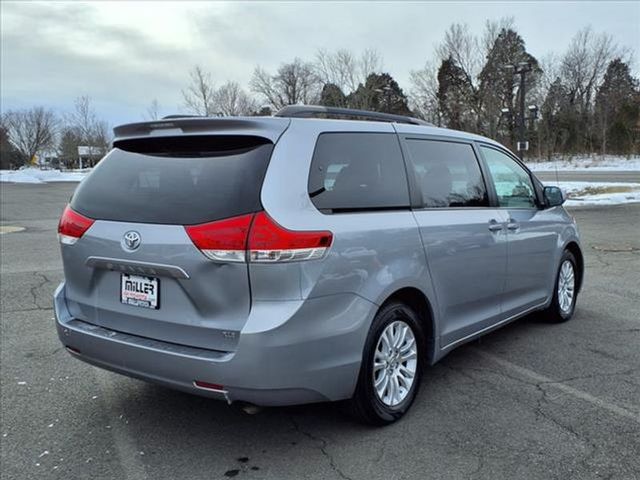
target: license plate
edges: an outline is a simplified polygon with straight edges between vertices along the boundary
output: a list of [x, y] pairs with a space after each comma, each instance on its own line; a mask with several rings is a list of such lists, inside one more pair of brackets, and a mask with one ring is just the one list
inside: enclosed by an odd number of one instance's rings
[[151, 277], [125, 274], [121, 274], [121, 303], [129, 305], [154, 309], [159, 309], [159, 279]]

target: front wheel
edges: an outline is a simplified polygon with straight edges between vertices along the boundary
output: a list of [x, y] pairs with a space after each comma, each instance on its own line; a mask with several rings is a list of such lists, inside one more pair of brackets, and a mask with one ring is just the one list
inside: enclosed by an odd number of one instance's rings
[[363, 358], [358, 382], [354, 396], [351, 401], [352, 412], [363, 422], [376, 425], [384, 425], [394, 422], [404, 415], [411, 405], [417, 393], [422, 372], [425, 344], [423, 331], [417, 314], [405, 304], [394, 302], [383, 306], [375, 317], [365, 344]]
[[578, 291], [576, 261], [572, 253], [565, 249], [561, 259], [556, 279], [553, 298], [551, 304], [544, 312], [548, 321], [555, 323], [560, 323], [570, 320], [574, 314]]

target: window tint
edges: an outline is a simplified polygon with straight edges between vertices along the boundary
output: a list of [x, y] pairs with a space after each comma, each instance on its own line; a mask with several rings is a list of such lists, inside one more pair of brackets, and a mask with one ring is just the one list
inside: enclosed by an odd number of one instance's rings
[[471, 145], [467, 144], [441, 141], [409, 139], [406, 142], [411, 162], [414, 168], [416, 180], [422, 192], [422, 202], [424, 207], [434, 208], [441, 207], [472, 207], [489, 205], [487, 193], [479, 165]]
[[309, 194], [315, 206], [321, 211], [332, 212], [409, 207], [409, 199], [405, 168], [396, 134], [362, 133], [326, 133], [319, 136], [312, 162], [308, 185]]
[[482, 146], [482, 151], [486, 161], [496, 192], [498, 200], [498, 205], [502, 207], [525, 208], [532, 208], [536, 207], [536, 199], [534, 190], [530, 176], [519, 164], [506, 154], [494, 149]]
[[192, 137], [178, 137], [173, 141], [168, 138], [121, 142], [108, 154], [79, 186], [71, 202], [72, 208], [82, 214], [95, 219], [118, 221], [188, 225], [217, 220], [260, 210], [260, 190], [273, 147], [271, 143], [256, 137], [222, 137], [210, 136], [206, 138]]

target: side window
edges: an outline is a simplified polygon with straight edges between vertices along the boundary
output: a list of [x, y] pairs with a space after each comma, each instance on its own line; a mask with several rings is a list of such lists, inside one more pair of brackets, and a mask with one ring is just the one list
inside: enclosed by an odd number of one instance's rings
[[496, 192], [498, 200], [499, 207], [524, 208], [536, 208], [536, 200], [535, 193], [531, 179], [529, 175], [520, 165], [507, 155], [499, 151], [492, 148], [481, 146]]
[[374, 133], [324, 133], [319, 136], [312, 161], [308, 185], [309, 195], [313, 203], [319, 210], [330, 213], [338, 213], [342, 211], [365, 210], [409, 207], [409, 198], [405, 167], [396, 134]]
[[488, 196], [479, 165], [471, 145], [463, 143], [430, 140], [412, 139], [407, 139], [406, 144], [417, 182], [422, 192], [422, 203], [424, 207], [434, 208], [443, 207], [476, 207], [489, 205]]

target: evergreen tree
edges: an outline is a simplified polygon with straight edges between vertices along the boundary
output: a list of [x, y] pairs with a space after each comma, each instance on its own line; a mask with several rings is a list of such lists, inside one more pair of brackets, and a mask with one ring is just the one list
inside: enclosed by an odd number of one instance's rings
[[26, 157], [20, 153], [10, 141], [7, 130], [4, 126], [0, 125], [0, 169], [13, 169], [17, 168], [25, 163]]
[[540, 130], [540, 139], [542, 146], [542, 150], [549, 161], [554, 153], [567, 151], [567, 147], [572, 143], [572, 139], [576, 136], [573, 111], [571, 107], [567, 93], [567, 89], [558, 76], [550, 86], [540, 110], [541, 116], [538, 127]]
[[[481, 132], [493, 138], [503, 137], [503, 141], [508, 140], [511, 145], [515, 145], [515, 122], [500, 122], [501, 108], [507, 108], [514, 114], [517, 110], [517, 100], [519, 93], [519, 76], [515, 75], [513, 70], [506, 66], [528, 63], [533, 70], [526, 75], [525, 93], [533, 89], [541, 74], [537, 59], [526, 51], [525, 43], [521, 36], [511, 28], [501, 30], [488, 53], [487, 60], [479, 76], [480, 82], [479, 92], [483, 115], [481, 121]], [[499, 125], [507, 127], [499, 129]]]
[[627, 153], [635, 147], [637, 152], [637, 126], [640, 119], [640, 93], [638, 89], [638, 80], [631, 76], [629, 66], [618, 57], [610, 62], [604, 76], [603, 81], [597, 92], [595, 103], [596, 119], [600, 133], [601, 153], [605, 154], [609, 151], [615, 153]]
[[60, 139], [60, 143], [58, 147], [58, 155], [60, 163], [69, 168], [76, 166], [78, 162], [78, 146], [83, 145], [81, 135], [77, 128], [67, 127], [62, 133]]
[[438, 71], [438, 92], [437, 94], [439, 110], [446, 126], [453, 129], [471, 131], [475, 131], [475, 122], [473, 109], [474, 97], [473, 88], [466, 74], [456, 63], [451, 56], [443, 61]]
[[377, 74], [373, 73], [368, 76], [364, 85], [359, 84], [357, 90], [347, 97], [347, 104], [352, 108], [357, 108], [401, 115], [413, 115], [408, 106], [408, 101], [407, 97], [396, 81], [390, 74], [386, 73]]
[[346, 107], [347, 103], [347, 98], [339, 87], [335, 84], [331, 83], [326, 83], [321, 92], [320, 101], [320, 105], [334, 107]]

